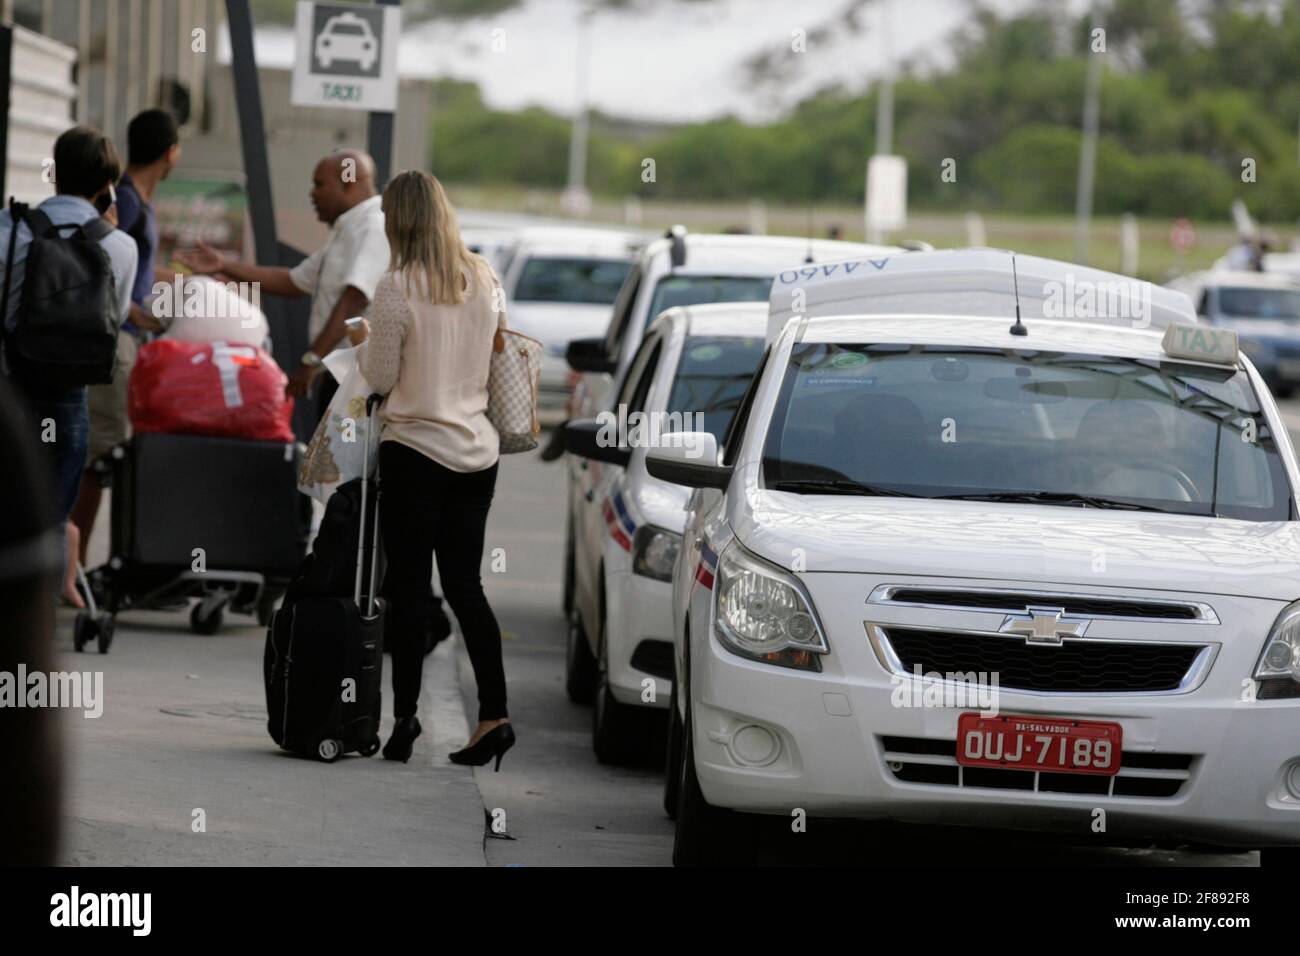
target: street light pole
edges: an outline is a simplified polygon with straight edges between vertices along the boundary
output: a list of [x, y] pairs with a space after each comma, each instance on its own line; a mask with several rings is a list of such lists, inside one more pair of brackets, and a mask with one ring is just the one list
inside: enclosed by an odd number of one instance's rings
[[578, 25], [575, 35], [575, 104], [568, 160], [568, 171], [565, 198], [566, 211], [573, 215], [584, 215], [586, 203], [585, 179], [588, 149], [589, 113], [587, 94], [590, 54], [590, 23], [593, 11], [590, 5], [585, 5], [579, 14]]
[[[1076, 200], [1076, 224], [1074, 250], [1074, 260], [1082, 264], [1086, 264], [1088, 253], [1090, 218], [1092, 213], [1095, 178], [1097, 140], [1099, 130], [1100, 90], [1104, 53], [1093, 52], [1089, 44], [1089, 61], [1085, 84], [1085, 96], [1082, 121], [1082, 134]], [[1095, 1], [1091, 9], [1089, 40], [1100, 26], [1100, 15]]]

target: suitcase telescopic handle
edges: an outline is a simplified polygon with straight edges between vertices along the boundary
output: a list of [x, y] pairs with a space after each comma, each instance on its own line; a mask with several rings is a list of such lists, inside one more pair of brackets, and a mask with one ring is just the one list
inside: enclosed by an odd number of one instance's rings
[[[365, 521], [367, 512], [370, 468], [369, 463], [369, 454], [375, 421], [374, 410], [383, 400], [383, 395], [373, 393], [366, 398], [366, 410], [367, 416], [365, 441], [363, 447], [363, 472], [361, 478], [361, 494], [360, 521], [354, 592], [354, 602], [360, 611], [361, 605], [361, 594], [365, 560]], [[371, 564], [366, 611], [367, 619], [374, 616], [376, 582], [375, 577], [377, 566], [379, 511], [376, 499], [374, 527], [371, 542]]]

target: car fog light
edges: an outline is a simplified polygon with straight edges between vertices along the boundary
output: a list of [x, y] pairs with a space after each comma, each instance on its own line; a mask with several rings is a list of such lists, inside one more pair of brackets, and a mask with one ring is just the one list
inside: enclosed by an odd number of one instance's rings
[[773, 733], [765, 728], [755, 725], [746, 725], [732, 735], [730, 749], [738, 761], [755, 766], [763, 766], [774, 761], [779, 752], [779, 742]]
[[1300, 800], [1300, 762], [1296, 762], [1291, 765], [1289, 772], [1286, 776], [1286, 787], [1290, 796], [1294, 799]]

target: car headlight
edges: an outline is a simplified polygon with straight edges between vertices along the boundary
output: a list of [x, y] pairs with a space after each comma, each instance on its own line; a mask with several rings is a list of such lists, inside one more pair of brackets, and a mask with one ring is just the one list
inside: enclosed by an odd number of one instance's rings
[[828, 653], [829, 648], [810, 601], [796, 578], [783, 570], [757, 558], [733, 541], [719, 558], [714, 589], [716, 595], [715, 632], [722, 643], [733, 652], [751, 659], [793, 668], [821, 671], [820, 655]]
[[1294, 602], [1282, 611], [1271, 630], [1253, 674], [1254, 679], [1260, 683], [1258, 698], [1271, 699], [1300, 697], [1300, 602]]
[[662, 581], [671, 581], [682, 537], [681, 535], [650, 525], [643, 525], [635, 532], [632, 551], [632, 565], [634, 573]]

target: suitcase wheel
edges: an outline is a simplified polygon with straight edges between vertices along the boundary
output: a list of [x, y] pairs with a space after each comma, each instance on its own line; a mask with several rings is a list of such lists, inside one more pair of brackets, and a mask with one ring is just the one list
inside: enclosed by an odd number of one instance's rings
[[379, 751], [381, 744], [377, 736], [376, 738], [362, 748], [359, 752], [362, 756], [368, 757], [372, 756]]
[[190, 617], [191, 628], [195, 633], [203, 635], [214, 635], [219, 631], [223, 623], [224, 609], [221, 604], [211, 608], [206, 608], [206, 602], [201, 601], [193, 607]]
[[318, 743], [317, 752], [320, 759], [325, 762], [334, 762], [342, 754], [343, 748], [341, 741], [331, 738], [324, 738]]
[[115, 620], [113, 614], [109, 612], [101, 612], [97, 618], [97, 639], [98, 651], [102, 654], [107, 653], [112, 642], [115, 628]]
[[82, 652], [87, 642], [95, 637], [95, 632], [97, 625], [95, 618], [90, 615], [88, 611], [78, 611], [74, 621], [73, 634], [74, 647], [76, 651]]

